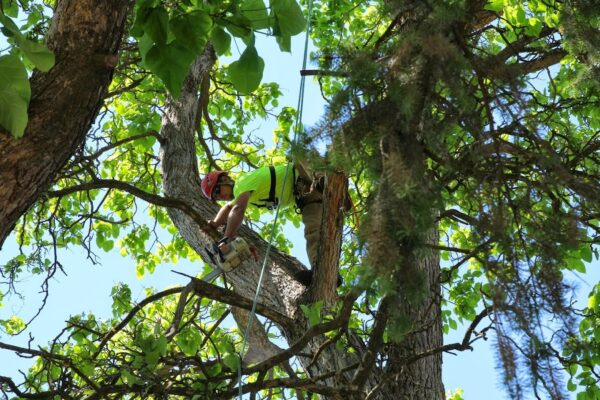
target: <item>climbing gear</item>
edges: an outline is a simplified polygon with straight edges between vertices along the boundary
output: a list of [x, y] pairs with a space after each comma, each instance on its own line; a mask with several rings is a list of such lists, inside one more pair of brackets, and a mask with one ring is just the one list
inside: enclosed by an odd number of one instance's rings
[[311, 182], [307, 182], [306, 179], [300, 176], [296, 185], [296, 189], [294, 193], [296, 204], [295, 212], [298, 214], [302, 214], [304, 207], [310, 204], [323, 202], [322, 197], [324, 189], [324, 184], [325, 176], [317, 177]]
[[[222, 239], [213, 245], [213, 250], [216, 255], [216, 263], [222, 271], [227, 273], [230, 272], [240, 265], [243, 261], [254, 255], [251, 251], [246, 241], [242, 237], [237, 237], [233, 239], [227, 238]], [[225, 253], [223, 253], [219, 246], [223, 243], [227, 243], [229, 250]]]
[[215, 170], [210, 172], [202, 179], [201, 184], [201, 188], [204, 196], [211, 200], [214, 200], [213, 195], [219, 179], [221, 175], [226, 174], [228, 172]]

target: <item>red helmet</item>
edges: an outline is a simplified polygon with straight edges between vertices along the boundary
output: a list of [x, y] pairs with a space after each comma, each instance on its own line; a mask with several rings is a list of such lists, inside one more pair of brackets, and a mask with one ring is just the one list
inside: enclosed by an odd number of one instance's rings
[[226, 175], [228, 173], [224, 171], [215, 170], [210, 172], [202, 179], [201, 184], [201, 188], [203, 193], [207, 198], [212, 200], [213, 191], [217, 184], [219, 177], [224, 174]]

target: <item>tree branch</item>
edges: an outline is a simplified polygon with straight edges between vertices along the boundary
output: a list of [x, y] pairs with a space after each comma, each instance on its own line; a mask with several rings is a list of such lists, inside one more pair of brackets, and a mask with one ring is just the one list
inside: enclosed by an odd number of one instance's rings
[[[232, 291], [216, 286], [194, 277], [190, 277], [193, 289], [196, 294], [233, 306], [251, 310], [253, 304], [252, 300], [246, 298]], [[290, 326], [294, 324], [294, 320], [260, 303], [256, 305], [256, 312], [261, 315], [283, 326]]]
[[122, 181], [110, 179], [95, 179], [93, 181], [55, 191], [48, 191], [45, 197], [52, 198], [56, 198], [65, 196], [76, 192], [85, 191], [96, 189], [115, 189], [123, 191], [135, 196], [151, 204], [164, 207], [177, 209], [182, 211], [192, 218], [199, 228], [208, 233], [215, 241], [219, 240], [221, 236], [216, 229], [209, 225], [206, 219], [187, 203], [179, 199], [167, 197], [163, 197], [155, 194], [149, 193], [130, 184]]
[[315, 325], [308, 329], [304, 335], [286, 350], [258, 364], [248, 368], [245, 368], [241, 371], [245, 374], [250, 374], [269, 369], [276, 365], [277, 365], [295, 355], [306, 346], [309, 342], [314, 337], [341, 327], [347, 324], [351, 313], [353, 304], [357, 297], [355, 294], [345, 296], [342, 308], [338, 317], [331, 321]]
[[358, 387], [362, 387], [366, 381], [369, 375], [372, 372], [372, 368], [379, 350], [383, 342], [383, 336], [387, 322], [389, 317], [388, 310], [391, 304], [392, 296], [387, 296], [382, 299], [370, 336], [370, 339], [366, 350], [360, 363], [360, 367], [356, 371], [352, 380], [352, 384]]

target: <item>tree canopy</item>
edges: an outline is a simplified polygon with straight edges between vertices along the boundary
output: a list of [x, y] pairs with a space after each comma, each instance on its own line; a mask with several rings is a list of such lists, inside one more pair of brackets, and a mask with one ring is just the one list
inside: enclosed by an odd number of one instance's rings
[[[586, 272], [586, 263], [599, 258], [600, 226], [600, 9], [590, 0], [300, 1], [291, 0], [185, 1], [1, 0], [0, 24], [7, 43], [0, 53], [0, 243], [15, 240], [20, 252], [1, 267], [0, 299], [19, 294], [18, 280], [31, 275], [43, 277], [42, 291], [52, 291], [52, 276], [65, 268], [56, 249], [74, 249], [95, 262], [98, 252], [118, 253], [141, 276], [152, 273], [158, 265], [185, 259], [203, 266], [199, 276], [185, 278], [184, 286], [149, 290], [147, 298], [136, 303], [127, 284], [117, 284], [111, 293], [112, 317], [104, 320], [90, 314], [73, 315], [55, 339], [42, 349], [11, 344], [11, 336], [21, 334], [29, 323], [18, 314], [1, 320], [0, 349], [36, 359], [23, 380], [0, 376], [0, 391], [5, 398], [76, 398], [229, 399], [241, 392], [252, 398], [443, 399], [442, 352], [471, 350], [476, 341], [493, 337], [505, 390], [510, 398], [600, 399], [600, 284], [595, 283], [585, 306], [572, 302], [571, 275]], [[200, 195], [200, 176], [215, 168], [235, 174], [290, 159], [303, 160], [327, 174], [320, 260], [308, 289], [293, 278], [305, 266], [287, 254], [292, 244], [278, 224], [254, 318], [251, 313], [261, 265], [252, 258], [212, 283], [198, 279], [216, 266], [208, 253], [221, 234], [207, 223], [219, 207]], [[327, 106], [316, 126], [296, 126], [298, 110], [278, 103], [282, 92], [277, 82], [263, 82], [265, 59], [255, 41], [259, 35], [275, 41], [281, 51], [291, 51], [291, 38], [304, 31], [310, 20], [313, 66], [301, 73], [317, 80]], [[271, 227], [254, 209], [240, 234], [264, 256]], [[249, 127], [264, 118], [275, 118], [273, 145], [266, 145]], [[342, 210], [346, 183], [355, 210], [345, 220]], [[463, 341], [444, 344], [443, 334], [464, 328]], [[292, 209], [281, 211], [280, 222], [301, 223]], [[345, 283], [335, 289], [338, 269]], [[238, 327], [223, 323], [231, 315]]]

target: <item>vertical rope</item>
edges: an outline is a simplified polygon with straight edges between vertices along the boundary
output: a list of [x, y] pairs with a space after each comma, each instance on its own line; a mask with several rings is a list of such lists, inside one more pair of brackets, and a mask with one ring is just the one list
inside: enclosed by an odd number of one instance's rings
[[[256, 309], [265, 271], [276, 230], [280, 209], [280, 202], [277, 206], [272, 225], [270, 236], [262, 265], [256, 290], [246, 328], [244, 334], [238, 365], [238, 392], [239, 400], [242, 400], [242, 358], [246, 348], [251, 328], [252, 323], [256, 313]], [[298, 133], [301, 128], [304, 101], [305, 81], [305, 76], [301, 75], [297, 108], [297, 113], [294, 126], [294, 134], [292, 143], [295, 144], [298, 137]], [[312, 0], [308, 0], [307, 23], [305, 37], [302, 70], [306, 69], [308, 54], [308, 47], [311, 21], [312, 7]], [[290, 167], [293, 164], [289, 161], [286, 168], [283, 182], [279, 197], [283, 200]]]

